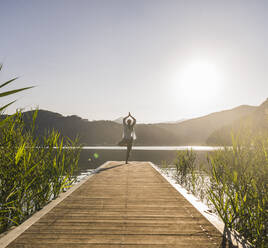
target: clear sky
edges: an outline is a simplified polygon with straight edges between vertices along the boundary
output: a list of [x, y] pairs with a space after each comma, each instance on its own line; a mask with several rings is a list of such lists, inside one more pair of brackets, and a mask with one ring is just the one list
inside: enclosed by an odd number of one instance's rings
[[[34, 89], [17, 95], [18, 102], [10, 108], [9, 112], [21, 107], [27, 109], [38, 107], [68, 115], [75, 114], [90, 120], [107, 119], [114, 119], [131, 111], [137, 118], [138, 122], [174, 121], [183, 118], [191, 118], [235, 107], [242, 104], [259, 105], [268, 97], [268, 1], [253, 0], [118, 0], [0, 0], [0, 61], [5, 65], [0, 75], [0, 83], [14, 76], [21, 77], [11, 88], [36, 85]], [[0, 106], [13, 99], [1, 99]]]

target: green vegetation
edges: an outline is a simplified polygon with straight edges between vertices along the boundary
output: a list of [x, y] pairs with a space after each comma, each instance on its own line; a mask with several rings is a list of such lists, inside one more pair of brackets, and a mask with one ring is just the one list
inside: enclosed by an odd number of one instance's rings
[[209, 162], [211, 166], [212, 174], [210, 178], [210, 186], [208, 192], [210, 200], [217, 212], [228, 228], [236, 230], [253, 244], [259, 247], [263, 247], [267, 244], [268, 204], [268, 196], [267, 192], [268, 180], [268, 136], [255, 136], [245, 139], [239, 140], [239, 137], [233, 138], [233, 143], [232, 148], [214, 152], [209, 158]]
[[[34, 88], [32, 87], [24, 87], [26, 88], [22, 88], [13, 90], [5, 91], [0, 93], [0, 98], [7, 96], [12, 95], [19, 92], [30, 89], [30, 88]], [[10, 84], [18, 78], [16, 77], [14, 78], [13, 78], [7, 81], [0, 85], [0, 89], [1, 89], [6, 86]], [[13, 102], [8, 103], [5, 105], [0, 107], [0, 112], [4, 111], [7, 107], [15, 102], [16, 101], [11, 101]], [[3, 66], [4, 65], [0, 64], [0, 73], [2, 70]]]
[[[34, 138], [35, 120], [38, 112], [37, 110], [33, 116], [31, 127], [25, 125], [20, 111], [11, 116], [1, 116], [0, 125], [0, 199], [0, 233], [8, 229], [13, 225], [17, 225], [21, 223], [36, 211], [40, 209], [50, 201], [55, 198], [63, 191], [71, 185], [76, 179], [73, 174], [77, 166], [80, 152], [80, 148], [74, 149], [71, 147], [78, 147], [77, 140], [73, 141], [67, 138], [60, 138], [60, 134], [54, 131], [48, 132], [41, 138]], [[6, 96], [29, 88], [5, 92], [0, 94], [0, 98]], [[2, 87], [15, 80], [15, 78], [1, 85]], [[0, 109], [3, 110], [12, 103], [8, 103]]]
[[175, 178], [178, 183], [189, 191], [194, 195], [201, 199], [202, 201], [204, 198], [206, 189], [205, 188], [205, 184], [206, 172], [205, 174], [202, 168], [202, 165], [197, 165], [196, 161], [197, 155], [191, 150], [187, 150], [185, 151], [178, 151], [177, 156], [175, 162], [176, 169]]
[[180, 151], [175, 162], [176, 168], [176, 177], [178, 182], [188, 190], [200, 198], [205, 195], [209, 204], [210, 204], [230, 230], [235, 230], [254, 245], [254, 247], [264, 247], [268, 242], [267, 230], [268, 218], [268, 196], [267, 192], [268, 180], [268, 134], [263, 132], [258, 135], [250, 133], [234, 136], [231, 147], [211, 152], [208, 156], [209, 171], [199, 170], [195, 162], [196, 155], [191, 151]]

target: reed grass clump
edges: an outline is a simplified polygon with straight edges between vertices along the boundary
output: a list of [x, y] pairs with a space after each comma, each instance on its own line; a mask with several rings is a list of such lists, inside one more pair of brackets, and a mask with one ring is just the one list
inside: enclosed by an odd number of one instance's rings
[[225, 224], [226, 228], [237, 231], [243, 237], [251, 243], [255, 247], [267, 247], [268, 239], [268, 196], [267, 192], [268, 184], [268, 134], [264, 133], [254, 134], [248, 130], [247, 132], [232, 137], [232, 147], [229, 147], [211, 152], [207, 155], [209, 168], [208, 170], [198, 169], [195, 160], [196, 156], [193, 151], [189, 150], [185, 151], [179, 151], [175, 162], [176, 168], [176, 172], [175, 176], [177, 182], [202, 200], [202, 196], [206, 201], [219, 216]]
[[177, 172], [177, 181], [182, 185], [187, 185], [188, 183], [187, 177], [188, 175], [193, 173], [195, 169], [195, 165], [196, 155], [192, 150], [188, 150], [184, 151], [179, 151], [177, 152], [177, 156], [175, 162], [175, 164]]
[[176, 169], [175, 178], [178, 183], [189, 191], [193, 194], [198, 197], [202, 200], [204, 199], [206, 188], [205, 190], [205, 185], [206, 175], [203, 170], [197, 167], [197, 163], [196, 159], [197, 157], [196, 153], [191, 150], [187, 150], [183, 151], [178, 151], [177, 154], [176, 158], [174, 162]]
[[77, 167], [80, 152], [80, 148], [72, 148], [78, 147], [77, 140], [73, 141], [67, 138], [61, 138], [59, 133], [55, 131], [48, 132], [44, 137], [40, 138], [34, 137], [35, 119], [38, 112], [36, 111], [30, 128], [25, 126], [23, 120], [22, 115], [19, 111], [15, 115], [7, 116], [1, 120], [0, 125], [1, 130], [0, 137], [0, 233], [8, 229], [13, 225], [17, 225], [21, 223], [36, 211], [40, 209], [70, 186], [76, 179], [73, 175]]
[[211, 171], [210, 181], [208, 191], [208, 196], [210, 201], [225, 224], [227, 228], [238, 231], [241, 235], [249, 241], [256, 247], [267, 247], [268, 239], [267, 233], [268, 223], [268, 196], [267, 192], [268, 180], [268, 134], [262, 134], [255, 136], [233, 136], [232, 144], [232, 149], [228, 148], [211, 153], [208, 159], [210, 165]]

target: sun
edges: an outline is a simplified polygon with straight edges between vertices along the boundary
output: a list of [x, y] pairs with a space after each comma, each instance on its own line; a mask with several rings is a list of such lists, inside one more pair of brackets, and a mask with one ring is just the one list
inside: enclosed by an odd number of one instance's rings
[[196, 60], [187, 64], [181, 68], [178, 72], [176, 76], [176, 86], [179, 91], [180, 95], [183, 95], [193, 100], [204, 99], [209, 99], [213, 98], [219, 94], [222, 78], [216, 64], [209, 62], [205, 60]]

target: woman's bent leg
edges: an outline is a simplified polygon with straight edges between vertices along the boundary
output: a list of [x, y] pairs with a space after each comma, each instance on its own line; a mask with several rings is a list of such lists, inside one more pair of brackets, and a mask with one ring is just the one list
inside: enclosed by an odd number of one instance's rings
[[123, 138], [120, 142], [119, 141], [117, 145], [120, 146], [125, 146], [126, 144], [126, 140], [124, 139]]

